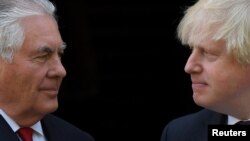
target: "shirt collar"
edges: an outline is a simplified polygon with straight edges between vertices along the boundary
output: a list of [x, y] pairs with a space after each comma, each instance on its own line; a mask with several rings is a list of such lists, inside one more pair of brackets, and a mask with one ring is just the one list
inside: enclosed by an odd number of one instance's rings
[[[0, 110], [0, 115], [2, 115], [2, 116], [6, 121], [14, 132], [15, 132], [21, 127], [10, 117], [1, 109]], [[41, 124], [41, 122], [39, 121], [30, 127], [37, 133], [43, 136], [44, 136]]]
[[[238, 122], [241, 121], [241, 120], [232, 116], [228, 115], [228, 125], [233, 125]], [[248, 120], [250, 120], [249, 118]]]

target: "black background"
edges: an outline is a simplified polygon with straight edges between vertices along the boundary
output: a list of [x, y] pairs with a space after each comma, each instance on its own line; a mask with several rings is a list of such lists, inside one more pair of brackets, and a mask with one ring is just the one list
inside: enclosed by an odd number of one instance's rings
[[195, 105], [192, 100], [192, 92], [189, 77], [184, 71], [184, 66], [190, 50], [181, 45], [176, 37], [176, 28], [186, 6], [193, 4], [195, 2], [188, 0], [162, 1], [132, 2], [123, 1], [93, 0], [80, 0], [76, 1], [62, 0], [53, 0], [57, 7], [57, 12], [59, 25], [63, 40], [67, 43], [67, 48], [63, 57], [62, 61], [67, 71], [67, 75], [62, 84], [61, 90], [59, 94], [59, 109], [54, 113], [92, 135], [98, 141], [159, 141], [163, 127], [172, 119], [201, 109]]

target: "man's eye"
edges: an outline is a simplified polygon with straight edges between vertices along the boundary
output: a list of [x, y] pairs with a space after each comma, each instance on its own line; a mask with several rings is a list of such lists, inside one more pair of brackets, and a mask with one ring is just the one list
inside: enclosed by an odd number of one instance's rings
[[49, 54], [45, 55], [39, 56], [33, 59], [33, 62], [35, 62], [39, 63], [47, 61], [49, 58]]
[[215, 54], [214, 54], [204, 51], [203, 53], [206, 58], [210, 60], [215, 60], [218, 56]]

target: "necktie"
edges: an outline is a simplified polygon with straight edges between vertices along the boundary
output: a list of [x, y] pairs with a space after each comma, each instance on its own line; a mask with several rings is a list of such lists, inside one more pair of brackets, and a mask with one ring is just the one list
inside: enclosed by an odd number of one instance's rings
[[32, 129], [28, 127], [22, 127], [24, 128], [20, 128], [17, 132], [20, 137], [22, 140], [23, 141], [32, 141], [32, 139], [33, 129]]
[[240, 121], [236, 123], [234, 124], [236, 125], [250, 125], [250, 121]]

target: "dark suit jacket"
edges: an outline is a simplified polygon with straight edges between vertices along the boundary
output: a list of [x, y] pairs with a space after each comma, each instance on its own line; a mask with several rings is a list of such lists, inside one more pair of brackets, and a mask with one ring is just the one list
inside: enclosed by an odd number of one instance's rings
[[[46, 115], [41, 121], [42, 127], [45, 135], [47, 139], [47, 141], [94, 141], [94, 139], [87, 133], [81, 130], [69, 123], [59, 118], [52, 115]], [[1, 115], [0, 117], [0, 141], [20, 141], [17, 136], [13, 131], [9, 125], [7, 123]]]
[[217, 113], [206, 109], [205, 109], [196, 113], [184, 116], [173, 120], [167, 125], [163, 131], [161, 139], [161, 141], [207, 141], [208, 137], [208, 125], [221, 124], [226, 124], [227, 122], [227, 116], [222, 114]]

